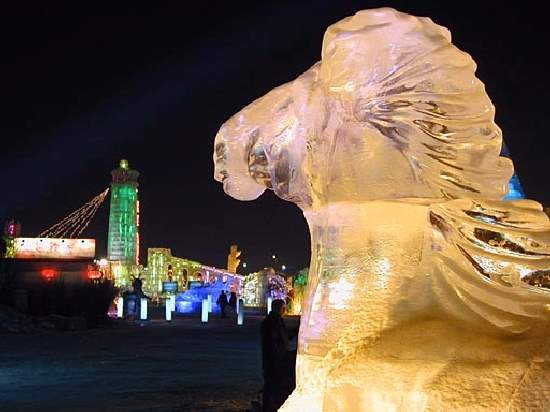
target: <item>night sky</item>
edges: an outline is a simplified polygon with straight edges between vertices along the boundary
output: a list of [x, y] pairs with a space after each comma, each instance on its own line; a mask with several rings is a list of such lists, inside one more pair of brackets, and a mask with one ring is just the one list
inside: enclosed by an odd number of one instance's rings
[[[0, 196], [0, 221], [15, 215], [21, 222], [24, 236], [35, 236], [105, 189], [110, 184], [110, 171], [123, 156], [140, 172], [140, 192], [142, 215], [142, 257], [148, 247], [171, 247], [174, 254], [224, 268], [230, 243], [238, 243], [251, 270], [269, 264], [273, 252], [293, 271], [309, 265], [309, 236], [300, 209], [268, 192], [255, 202], [238, 202], [224, 194], [221, 185], [213, 180], [212, 145], [216, 131], [227, 118], [274, 87], [294, 78], [319, 60], [322, 37], [327, 26], [361, 9], [388, 5], [415, 15], [428, 16], [451, 30], [455, 45], [471, 54], [478, 65], [478, 75], [496, 106], [497, 116], [527, 196], [550, 205], [550, 184], [548, 178], [548, 76], [548, 25], [536, 3], [516, 2], [514, 7], [478, 2], [387, 2], [335, 0], [331, 2], [311, 1], [279, 2], [198, 2], [192, 8], [185, 2], [148, 2], [148, 7], [110, 5], [108, 9], [90, 8], [59, 9], [42, 6], [16, 13], [2, 12], [2, 92], [3, 104], [0, 141], [2, 190]], [[98, 257], [105, 254], [109, 207], [106, 201], [84, 236], [98, 238]]]

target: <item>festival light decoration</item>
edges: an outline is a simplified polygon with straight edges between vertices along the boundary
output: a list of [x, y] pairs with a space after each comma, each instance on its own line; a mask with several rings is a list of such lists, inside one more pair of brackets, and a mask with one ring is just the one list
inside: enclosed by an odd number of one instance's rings
[[208, 299], [204, 299], [202, 300], [201, 311], [201, 321], [202, 323], [206, 323], [208, 322], [209, 312], [209, 303]]
[[124, 302], [124, 298], [121, 296], [119, 296], [117, 300], [117, 316], [118, 318], [122, 318], [123, 316]]
[[111, 171], [112, 175], [107, 252], [108, 259], [117, 269], [113, 271], [115, 275], [115, 285], [124, 286], [131, 284], [131, 277], [136, 275], [140, 271], [139, 266], [139, 216], [138, 183], [139, 172], [130, 168], [127, 160], [122, 158], [118, 168]]
[[50, 282], [54, 280], [59, 274], [59, 273], [57, 270], [49, 268], [46, 268], [41, 270], [41, 276], [48, 282]]
[[172, 305], [170, 300], [166, 298], [165, 303], [165, 318], [167, 321], [171, 321], [172, 319]]
[[244, 305], [252, 307], [261, 307], [265, 302], [264, 298], [266, 285], [265, 284], [263, 274], [260, 272], [255, 272], [246, 276], [244, 280], [243, 295]]
[[148, 299], [146, 298], [140, 298], [140, 320], [147, 320], [148, 312]]
[[87, 278], [91, 280], [96, 280], [101, 278], [103, 274], [102, 273], [101, 271], [94, 269], [89, 269], [87, 272]]
[[50, 227], [39, 234], [38, 238], [71, 238], [78, 237], [88, 226], [106, 197], [109, 191], [109, 187], [79, 208], [68, 215], [59, 222]]
[[95, 239], [42, 238], [15, 238], [15, 257], [21, 259], [52, 259], [56, 258], [63, 259], [72, 259], [93, 258], [95, 255]]
[[203, 265], [199, 262], [173, 256], [169, 248], [147, 248], [147, 263], [148, 275], [145, 283], [144, 288], [151, 293], [162, 293], [162, 283], [168, 279], [169, 267], [171, 267], [173, 280], [177, 282], [179, 290], [185, 290], [188, 281], [194, 280], [194, 274], [202, 269]]
[[290, 303], [290, 314], [296, 315], [300, 315], [302, 311], [303, 300], [304, 298], [305, 289], [307, 285], [309, 268], [304, 268], [298, 272], [298, 274], [294, 280], [292, 287], [292, 299]]
[[244, 306], [243, 299], [238, 299], [237, 302], [237, 307], [238, 309], [240, 306], [240, 310], [236, 311], [238, 312], [237, 317], [237, 325], [243, 325], [244, 323]]

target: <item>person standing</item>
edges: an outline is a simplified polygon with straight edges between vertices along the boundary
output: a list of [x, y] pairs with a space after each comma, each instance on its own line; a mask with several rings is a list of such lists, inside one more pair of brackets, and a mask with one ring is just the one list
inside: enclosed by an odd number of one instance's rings
[[220, 307], [221, 314], [221, 318], [225, 318], [226, 317], [226, 313], [225, 310], [228, 303], [228, 300], [224, 290], [222, 290], [217, 300], [217, 303]]
[[293, 390], [291, 380], [292, 370], [290, 370], [292, 366], [291, 354], [289, 352], [289, 339], [286, 327], [282, 317], [286, 309], [286, 304], [282, 299], [277, 299], [272, 302], [272, 310], [262, 322], [261, 327], [262, 353], [262, 362], [264, 379], [263, 396], [263, 412], [276, 412]]
[[228, 303], [231, 308], [236, 309], [237, 299], [237, 297], [236, 292], [232, 291], [231, 293], [230, 291], [230, 297]]

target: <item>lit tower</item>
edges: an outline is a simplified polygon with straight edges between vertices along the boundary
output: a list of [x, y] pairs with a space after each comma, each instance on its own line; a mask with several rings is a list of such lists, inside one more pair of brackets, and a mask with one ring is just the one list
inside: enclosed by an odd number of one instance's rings
[[108, 259], [111, 263], [116, 285], [130, 285], [130, 276], [137, 273], [137, 267], [139, 263], [139, 215], [138, 182], [139, 172], [129, 168], [128, 160], [122, 159], [118, 168], [111, 172], [112, 177], [108, 240]]

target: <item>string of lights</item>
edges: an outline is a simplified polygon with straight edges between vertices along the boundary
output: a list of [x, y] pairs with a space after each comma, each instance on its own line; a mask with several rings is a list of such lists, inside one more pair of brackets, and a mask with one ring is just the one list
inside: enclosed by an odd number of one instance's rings
[[85, 203], [85, 205], [73, 212], [62, 220], [62, 221], [54, 225], [49, 229], [43, 232], [38, 236], [42, 237], [61, 237], [63, 232], [65, 231], [77, 222], [89, 215], [91, 207], [91, 202]]
[[49, 228], [40, 233], [38, 237], [49, 238], [63, 238], [68, 234], [69, 238], [77, 237], [86, 229], [93, 218], [109, 192], [109, 188], [108, 188], [76, 210], [72, 212], [60, 221]]
[[62, 233], [72, 226], [74, 223], [79, 221], [83, 218], [88, 215], [92, 206], [87, 203], [76, 211], [72, 213], [60, 222], [53, 226], [45, 232], [41, 233], [41, 237], [62, 237]]
[[93, 205], [93, 209], [87, 220], [82, 220], [80, 225], [79, 225], [73, 230], [69, 236], [69, 238], [78, 237], [79, 237], [82, 232], [86, 229], [97, 212], [102, 203], [104, 198], [102, 200], [94, 203]]

